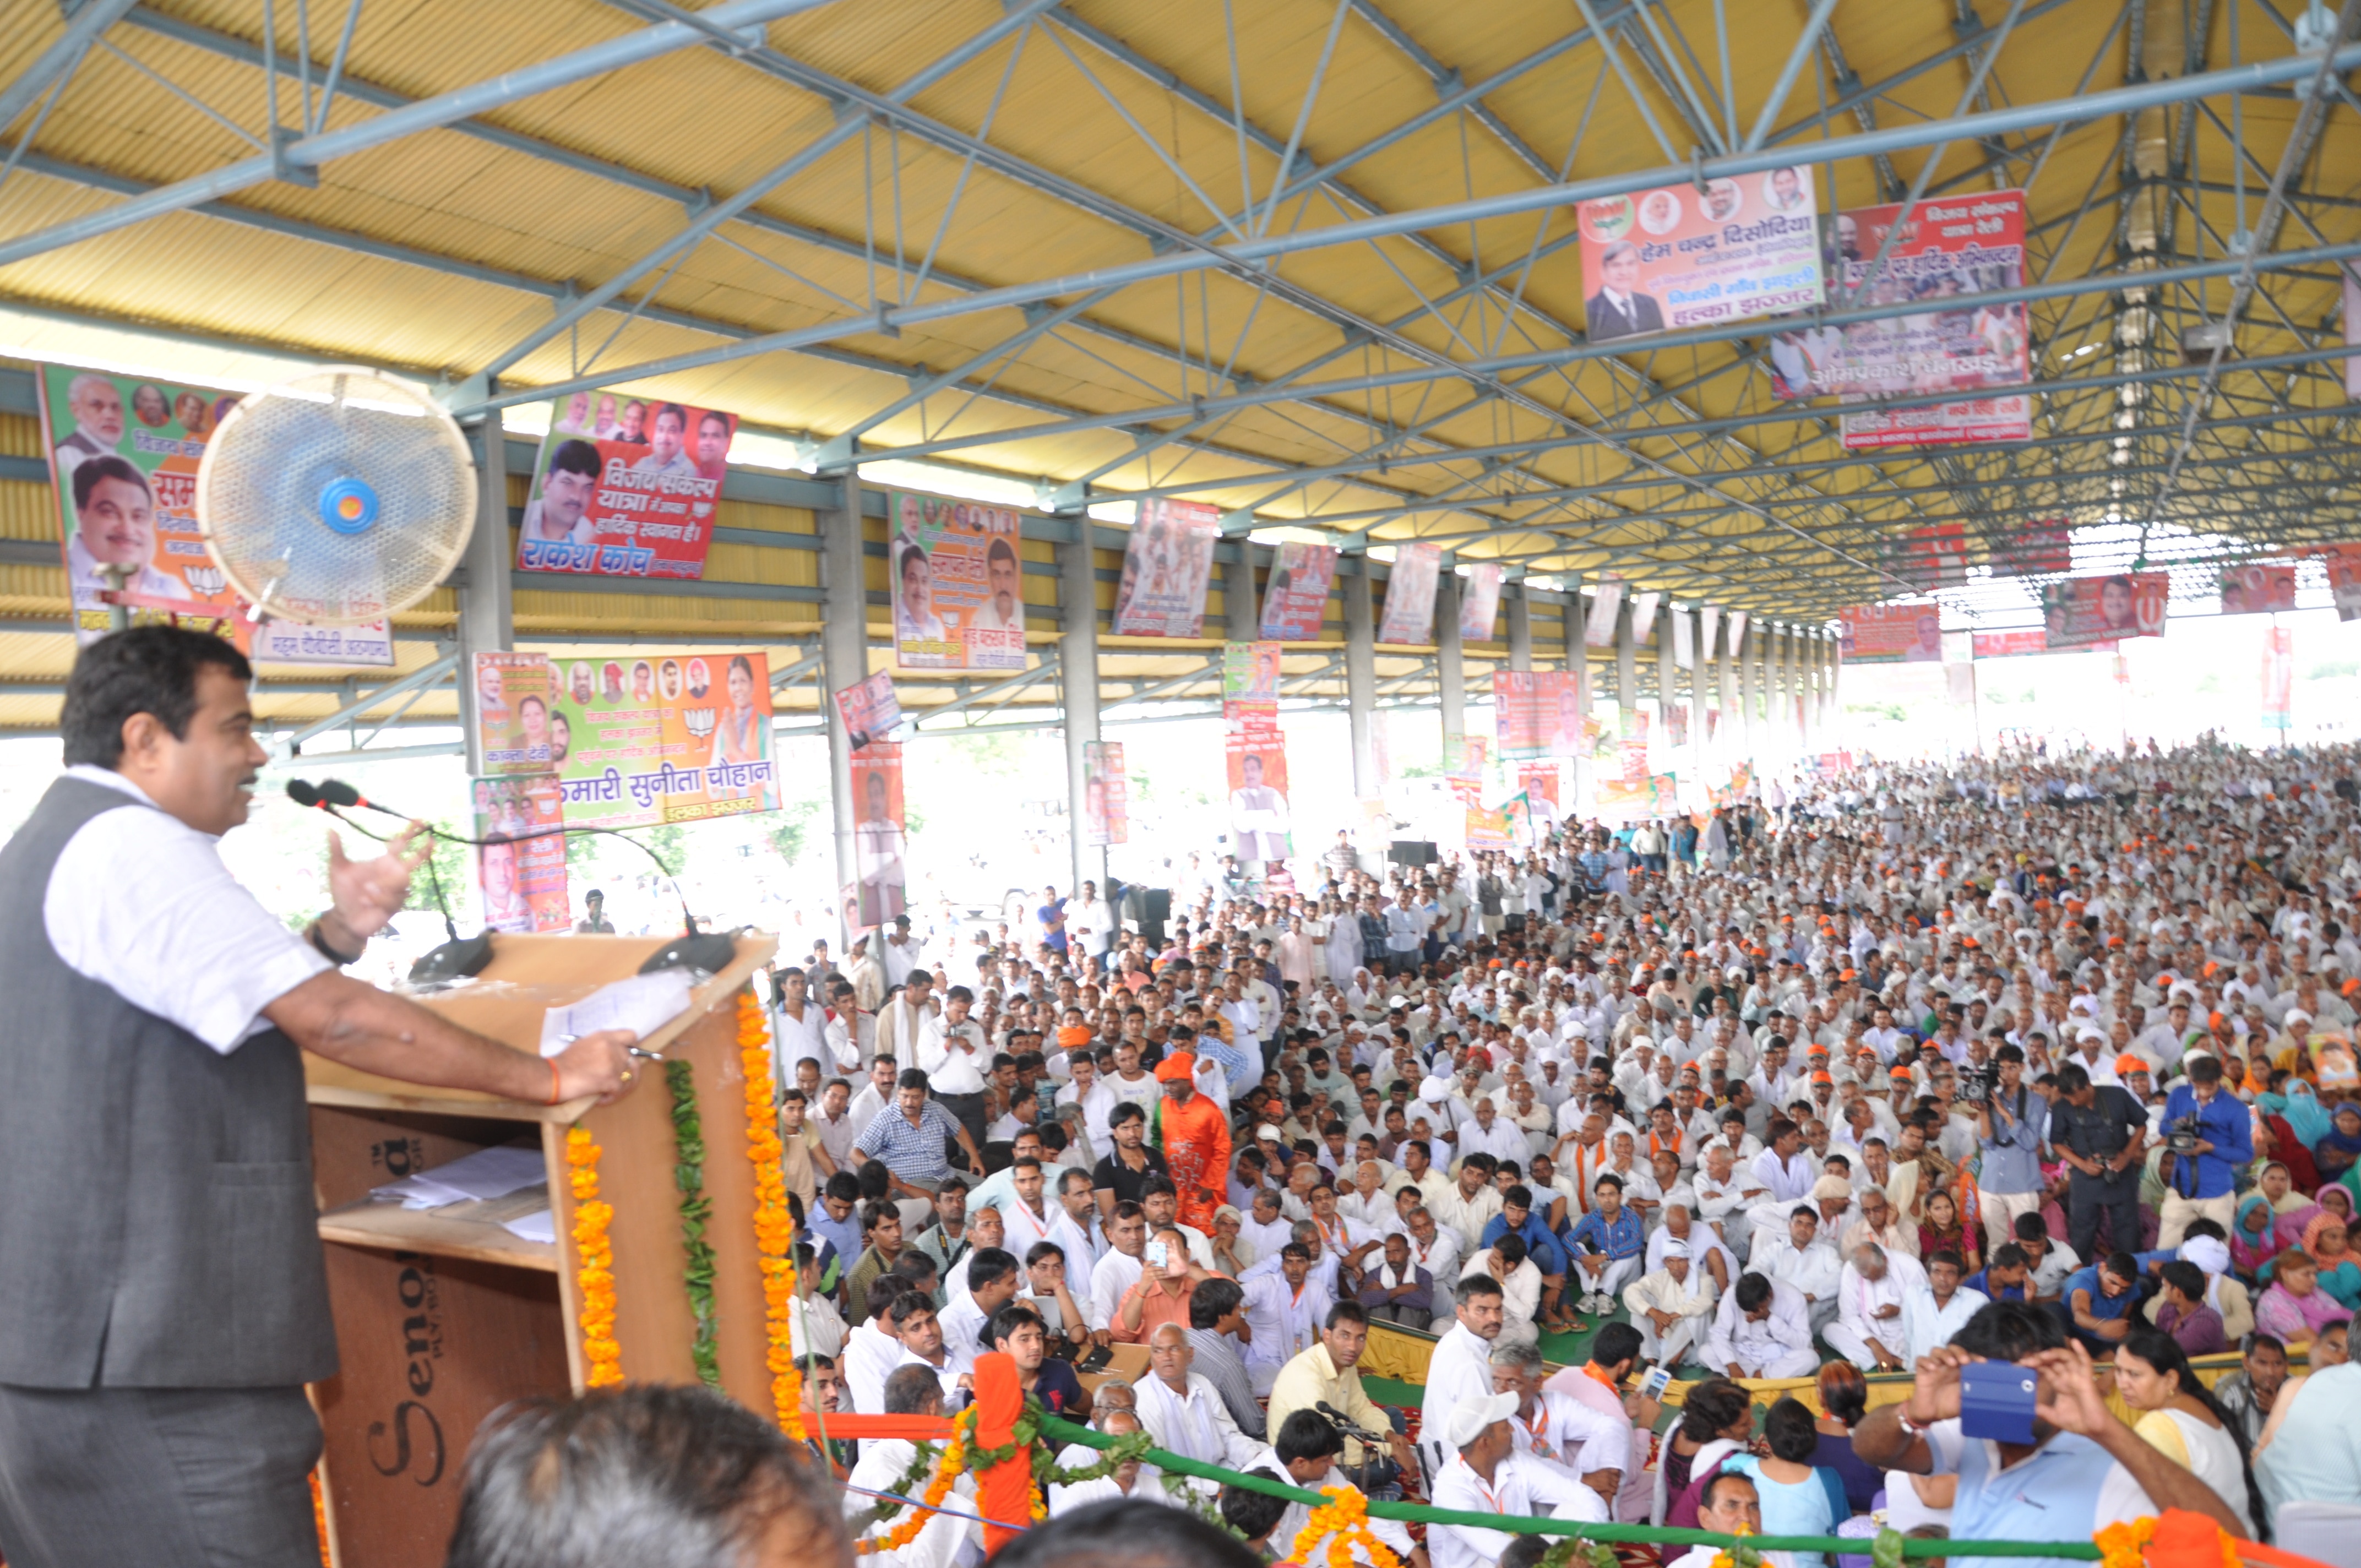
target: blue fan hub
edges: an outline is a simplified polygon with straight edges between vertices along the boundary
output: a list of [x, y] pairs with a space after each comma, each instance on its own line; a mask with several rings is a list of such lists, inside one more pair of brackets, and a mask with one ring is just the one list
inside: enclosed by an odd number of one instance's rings
[[357, 535], [368, 530], [378, 521], [379, 503], [376, 490], [363, 479], [343, 476], [325, 484], [321, 493], [317, 508], [322, 521], [332, 531], [342, 535]]

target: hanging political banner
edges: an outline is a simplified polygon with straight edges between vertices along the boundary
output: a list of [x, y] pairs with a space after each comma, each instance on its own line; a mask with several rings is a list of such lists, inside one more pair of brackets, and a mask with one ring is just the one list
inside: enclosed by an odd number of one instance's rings
[[1277, 641], [1225, 642], [1223, 669], [1223, 706], [1232, 851], [1242, 861], [1268, 861], [1283, 860], [1290, 851], [1285, 738], [1277, 722], [1281, 647]]
[[1515, 850], [1519, 844], [1515, 816], [1508, 805], [1497, 807], [1466, 806], [1464, 817], [1464, 848], [1471, 851], [1504, 851]]
[[2296, 571], [2292, 565], [2242, 563], [2222, 566], [2219, 575], [2220, 609], [2223, 615], [2272, 613], [2295, 609]]
[[1940, 605], [1935, 600], [1911, 600], [1847, 608], [1840, 612], [1840, 657], [1847, 663], [1941, 662]]
[[1577, 207], [1587, 335], [1594, 343], [1686, 327], [1726, 323], [1809, 308], [1824, 299], [1816, 192], [1809, 166], [1797, 164], [1741, 178], [1712, 180], [1702, 192], [1687, 182], [1584, 202]]
[[781, 791], [773, 751], [773, 710], [766, 654], [762, 652], [695, 653], [653, 651], [555, 662], [551, 717], [551, 762], [565, 783], [567, 822], [613, 828], [685, 821], [778, 809]]
[[1992, 543], [1991, 565], [1994, 576], [2018, 577], [2064, 575], [2071, 570], [2070, 529], [2064, 520], [2050, 519], [2027, 522], [2010, 535]]
[[1635, 641], [1644, 641], [1650, 639], [1655, 627], [1655, 620], [1662, 596], [1658, 591], [1635, 592], [1631, 598], [1631, 619]]
[[906, 911], [906, 845], [902, 747], [896, 742], [875, 741], [850, 758], [855, 810], [854, 840], [856, 879], [847, 910], [858, 926], [873, 927], [891, 921]]
[[1707, 605], [1698, 609], [1698, 646], [1700, 656], [1710, 662], [1716, 655], [1716, 641], [1721, 618], [1720, 607]]
[[567, 931], [572, 924], [568, 890], [566, 839], [563, 832], [563, 786], [555, 776], [546, 773], [527, 777], [476, 778], [472, 783], [475, 829], [478, 878], [484, 927], [505, 932]]
[[1497, 670], [1492, 674], [1497, 754], [1505, 760], [1577, 755], [1582, 748], [1586, 735], [1577, 675], [1568, 672], [1521, 672]]
[[1394, 644], [1424, 644], [1433, 641], [1433, 617], [1441, 558], [1440, 546], [1405, 542], [1398, 545], [1384, 594], [1384, 610], [1376, 641]]
[[1459, 629], [1463, 641], [1493, 641], [1504, 569], [1497, 564], [1481, 563], [1469, 565], [1461, 583]]
[[1307, 641], [1318, 638], [1323, 630], [1324, 609], [1333, 581], [1339, 552], [1335, 546], [1286, 540], [1278, 546], [1266, 587], [1258, 630], [1261, 639], [1279, 641]]
[[271, 618], [253, 619], [205, 549], [193, 510], [195, 479], [210, 437], [241, 396], [234, 391], [56, 365], [38, 367], [37, 397], [78, 642], [87, 644], [111, 630], [114, 602], [124, 604], [132, 624], [170, 623], [224, 636], [258, 663], [386, 667], [395, 663], [390, 627], [384, 620], [347, 628], [312, 627]]
[[1679, 809], [1677, 776], [1670, 773], [1644, 774], [1636, 779], [1599, 779], [1594, 790], [1594, 812], [1601, 821], [1623, 824], [1675, 813]]
[[520, 531], [516, 565], [519, 570], [585, 575], [701, 579], [737, 422], [732, 413], [608, 391], [584, 392], [553, 402], [551, 425], [536, 458], [533, 481]]
[[1545, 816], [1553, 821], [1560, 815], [1561, 768], [1556, 761], [1522, 763], [1518, 770], [1518, 781], [1521, 791], [1532, 804], [1536, 817]]
[[1608, 647], [1613, 645], [1625, 586], [1618, 576], [1603, 576], [1594, 587], [1590, 609], [1584, 625], [1584, 642], [1590, 647]]
[[902, 719], [897, 695], [888, 674], [880, 672], [833, 693], [851, 749], [858, 751], [878, 740], [891, 740]]
[[1886, 552], [1892, 572], [1919, 592], [1963, 587], [1968, 580], [1969, 562], [1964, 524], [1955, 522], [1925, 526], [1914, 530]]
[[2134, 637], [2164, 635], [2169, 588], [2169, 574], [2155, 572], [2065, 579], [2043, 585], [2041, 598], [2047, 644], [2050, 650], [2086, 649], [2097, 642]]
[[1284, 738], [1276, 725], [1245, 719], [1224, 732], [1232, 850], [1242, 861], [1268, 862], [1284, 860], [1290, 852], [1287, 760]]
[[[1802, 326], [1773, 335], [1773, 391], [1789, 399], [1834, 395], [1850, 403], [2024, 385], [2031, 378], [2026, 306], [2022, 302], [1945, 308], [1947, 301], [2019, 288], [2024, 283], [2025, 204], [2023, 192], [2006, 190], [1919, 203], [1872, 280], [1868, 276], [1903, 210], [1895, 203], [1839, 213], [1828, 235], [1828, 275], [1841, 281], [1840, 300], [1870, 306], [1925, 305], [1923, 310], [1838, 326]], [[2020, 393], [1902, 410], [1848, 410], [1841, 422], [1847, 449], [1987, 443], [2029, 438], [2030, 399]]]
[[2325, 568], [2332, 599], [2341, 622], [2361, 619], [2361, 545], [2345, 544], [2318, 547], [2312, 553], [2321, 558]]
[[1750, 622], [1750, 612], [1741, 609], [1730, 611], [1727, 636], [1729, 651], [1734, 658], [1745, 652], [1745, 637]]
[[1128, 843], [1127, 780], [1123, 743], [1092, 741], [1084, 743], [1085, 806], [1085, 844], [1094, 849]]
[[1675, 609], [1671, 614], [1673, 652], [1675, 667], [1683, 670], [1694, 669], [1696, 661], [1693, 623], [1687, 611]]
[[907, 492], [888, 492], [889, 550], [897, 665], [910, 670], [1022, 670], [1027, 663], [1020, 554], [1021, 514], [1005, 507]]
[[1281, 672], [1281, 647], [1275, 641], [1239, 642], [1224, 643], [1222, 692], [1225, 716], [1249, 708], [1275, 718]]
[[2292, 668], [2292, 633], [2290, 628], [2276, 625], [2267, 630], [2262, 663], [2262, 728], [2285, 734], [2291, 727]]
[[1137, 519], [1129, 535], [1110, 630], [1116, 635], [1194, 639], [1201, 635], [1214, 548], [1219, 533], [1219, 509], [1205, 504], [1155, 499], [1139, 503]]
[[1989, 633], [1978, 632], [1972, 635], [1972, 658], [1979, 659], [2023, 656], [2045, 653], [2048, 651], [2046, 633], [2038, 629], [2028, 630], [2015, 630]]
[[550, 773], [555, 770], [552, 749], [552, 667], [545, 654], [491, 651], [474, 653], [473, 681], [479, 753], [483, 773], [493, 777]]

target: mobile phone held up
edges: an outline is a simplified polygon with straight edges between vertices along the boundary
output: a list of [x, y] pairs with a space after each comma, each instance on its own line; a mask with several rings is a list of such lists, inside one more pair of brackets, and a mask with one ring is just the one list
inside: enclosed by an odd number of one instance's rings
[[2037, 1376], [2033, 1371], [2012, 1363], [1985, 1361], [1967, 1364], [1960, 1368], [1961, 1432], [1965, 1437], [2028, 1445], [2036, 1440], [2034, 1427], [2037, 1406]]

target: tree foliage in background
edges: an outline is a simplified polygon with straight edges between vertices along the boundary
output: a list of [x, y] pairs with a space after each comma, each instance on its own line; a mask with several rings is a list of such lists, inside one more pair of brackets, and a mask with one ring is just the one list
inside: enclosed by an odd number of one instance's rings
[[433, 823], [439, 832], [433, 841], [430, 862], [434, 875], [430, 878], [427, 866], [422, 866], [412, 877], [406, 909], [435, 911], [434, 884], [439, 879], [444, 897], [450, 906], [451, 917], [464, 928], [473, 925], [470, 894], [474, 881], [470, 847], [442, 836], [463, 831], [445, 820]]
[[819, 814], [821, 803], [811, 798], [785, 803], [776, 816], [777, 823], [766, 835], [767, 841], [787, 865], [794, 866], [809, 847], [814, 821]]
[[647, 846], [668, 874], [677, 877], [684, 869], [686, 845], [686, 831], [682, 824], [669, 823], [653, 826], [633, 834]]

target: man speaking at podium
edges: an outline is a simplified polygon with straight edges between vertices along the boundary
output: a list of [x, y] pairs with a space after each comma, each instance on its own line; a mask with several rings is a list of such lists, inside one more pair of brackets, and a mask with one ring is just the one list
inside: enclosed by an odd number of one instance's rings
[[629, 1033], [594, 1034], [544, 1061], [338, 972], [407, 899], [415, 824], [378, 860], [350, 861], [330, 836], [331, 907], [302, 936], [290, 931], [229, 875], [214, 840], [245, 819], [264, 751], [253, 738], [247, 659], [219, 638], [159, 625], [117, 632], [82, 650], [67, 686], [61, 722], [66, 769], [0, 854], [0, 1548], [11, 1567], [316, 1568], [318, 1550], [307, 1481], [322, 1436], [302, 1387], [337, 1369], [315, 1208], [301, 1047], [373, 1074], [540, 1103], [630, 1090]]

